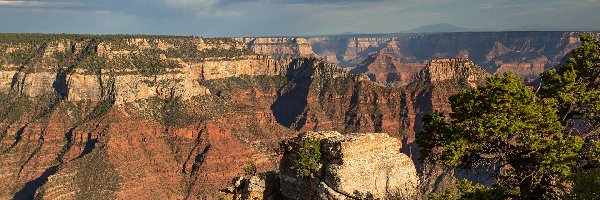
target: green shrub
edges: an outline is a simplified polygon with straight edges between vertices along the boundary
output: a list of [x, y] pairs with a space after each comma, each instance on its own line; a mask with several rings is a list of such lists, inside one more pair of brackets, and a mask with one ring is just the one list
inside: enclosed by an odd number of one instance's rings
[[252, 176], [256, 175], [257, 170], [256, 166], [253, 162], [249, 162], [244, 168], [244, 175], [247, 176]]
[[[431, 200], [464, 200], [493, 199], [494, 192], [492, 188], [489, 188], [479, 183], [473, 183], [465, 179], [456, 180], [456, 188], [450, 188], [446, 189], [444, 193], [438, 196], [434, 195], [429, 198]], [[502, 199], [497, 196], [496, 199]]]
[[321, 157], [320, 146], [320, 140], [315, 138], [308, 137], [303, 140], [300, 147], [298, 151], [298, 156], [296, 162], [296, 172], [298, 176], [309, 176], [318, 170]]

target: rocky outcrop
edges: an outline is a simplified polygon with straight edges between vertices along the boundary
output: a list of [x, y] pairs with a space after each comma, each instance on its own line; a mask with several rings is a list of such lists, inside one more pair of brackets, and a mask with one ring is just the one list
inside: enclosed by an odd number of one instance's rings
[[544, 56], [533, 58], [524, 62], [520, 62], [514, 61], [506, 63], [502, 61], [498, 61], [494, 63], [496, 65], [500, 67], [495, 72], [501, 74], [508, 72], [512, 72], [516, 75], [524, 79], [524, 81], [528, 84], [532, 82], [539, 77], [538, 75], [545, 71], [545, 65], [550, 61]]
[[242, 200], [277, 200], [282, 199], [281, 193], [279, 190], [279, 175], [275, 172], [269, 172], [258, 175], [246, 177], [237, 177], [232, 180], [232, 186], [221, 190], [223, 199]]
[[247, 56], [242, 59], [236, 60], [223, 60], [205, 61], [197, 64], [193, 64], [191, 73], [195, 75], [202, 80], [206, 80], [219, 79], [231, 77], [236, 77], [244, 75], [253, 76], [264, 75], [271, 76], [283, 74], [287, 68], [287, 64], [288, 60], [283, 59], [281, 63], [266, 56], [254, 55], [252, 56]]
[[[443, 111], [447, 113], [451, 111], [448, 99], [451, 95], [459, 93], [463, 88], [472, 88], [484, 84], [485, 80], [489, 75], [483, 68], [475, 64], [470, 60], [462, 58], [454, 58], [452, 59], [433, 59], [420, 73], [416, 80], [407, 87], [412, 94], [413, 99], [415, 99], [415, 105], [416, 118], [420, 119], [423, 114], [433, 112], [434, 110]], [[419, 132], [421, 125], [418, 119], [415, 123], [415, 132]]]
[[[384, 199], [392, 195], [400, 199], [411, 199], [415, 197], [418, 180], [415, 167], [410, 158], [399, 151], [401, 144], [399, 140], [382, 133], [372, 134], [358, 134], [342, 135], [336, 132], [308, 132], [301, 135], [284, 146], [285, 150], [280, 166], [280, 189], [283, 195], [291, 199]], [[319, 140], [321, 157], [318, 167], [313, 174], [306, 176], [298, 174], [297, 168], [298, 150], [303, 140], [309, 138]]]
[[474, 87], [488, 76], [488, 73], [480, 67], [476, 65], [471, 61], [467, 59], [459, 58], [454, 58], [452, 59], [437, 59], [431, 60], [424, 70], [422, 71], [420, 75], [426, 82], [433, 83], [449, 81], [461, 82], [471, 87]]
[[[0, 168], [0, 181], [8, 182], [0, 188], [0, 198], [24, 197], [29, 198], [36, 196], [51, 198], [72, 196], [84, 198], [99, 194], [117, 198], [149, 198], [154, 195], [163, 198], [213, 199], [217, 197], [216, 192], [240, 172], [245, 164], [252, 161], [263, 171], [276, 169], [278, 157], [272, 153], [279, 141], [296, 135], [296, 130], [338, 130], [342, 132], [363, 131], [388, 131], [398, 137], [402, 116], [401, 89], [378, 86], [361, 77], [345, 73], [343, 69], [315, 58], [283, 59], [271, 64], [247, 66], [247, 71], [240, 71], [231, 63], [237, 60], [211, 57], [187, 58], [186, 54], [172, 54], [174, 60], [182, 65], [153, 74], [143, 68], [129, 66], [105, 68], [95, 71], [84, 66], [59, 64], [48, 58], [45, 64], [31, 61], [31, 65], [5, 65], [1, 71], [9, 71], [3, 80], [9, 93], [2, 97], [13, 100], [0, 107], [0, 114], [11, 118], [3, 118], [0, 124], [0, 159], [7, 161]], [[144, 47], [118, 46], [91, 51], [88, 55], [113, 55], [114, 60], [132, 51], [146, 52], [147, 43], [143, 43]], [[181, 97], [181, 107], [175, 110], [160, 103], [162, 95]], [[90, 58], [79, 53], [98, 45], [85, 43], [73, 47], [73, 58]], [[90, 172], [91, 163], [100, 162], [106, 175]], [[201, 76], [207, 73], [202, 63], [213, 63], [215, 76]], [[166, 124], [172, 119], [194, 122], [189, 125]], [[205, 88], [211, 95], [203, 95], [193, 87]], [[150, 58], [171, 59], [165, 52], [166, 58], [160, 55]], [[164, 119], [165, 114], [183, 114]], [[43, 91], [30, 96], [27, 91]], [[60, 98], [50, 95], [60, 91]], [[47, 78], [36, 78], [40, 74], [46, 74]], [[86, 63], [80, 60], [73, 59], [73, 63]], [[100, 185], [89, 184], [95, 181], [104, 183]], [[40, 83], [30, 84], [29, 79]], [[147, 42], [150, 47], [155, 43]], [[153, 51], [162, 51], [157, 47]], [[40, 103], [32, 105], [30, 101]]]
[[[189, 73], [169, 73], [153, 76], [155, 77], [142, 76], [135, 74], [111, 75], [108, 72], [97, 75], [89, 75], [81, 73], [74, 73], [67, 76], [65, 88], [68, 92], [66, 96], [69, 101], [79, 101], [84, 100], [101, 101], [111, 98], [115, 100], [115, 103], [120, 104], [153, 97], [159, 97], [164, 98], [172, 96], [177, 96], [187, 100], [195, 96], [209, 95], [210, 91], [204, 86], [200, 85], [199, 81], [194, 77], [190, 77]], [[29, 95], [33, 97], [38, 95]]]
[[291, 63], [287, 77], [291, 77], [291, 83], [278, 92], [278, 97], [271, 107], [277, 122], [289, 128], [300, 131], [333, 130], [345, 133], [358, 132], [387, 132], [396, 137], [410, 135], [412, 130], [405, 130], [410, 122], [404, 120], [411, 115], [412, 102], [403, 88], [386, 87], [372, 83], [364, 77], [346, 73], [334, 65], [315, 59], [308, 60], [304, 59]]
[[[536, 79], [541, 72], [558, 64], [561, 58], [577, 46], [580, 33], [576, 32], [492, 32], [488, 33], [456, 33], [361, 36], [340, 36], [297, 38], [238, 38], [234, 39], [180, 38], [161, 38], [157, 39], [135, 38], [113, 41], [99, 41], [59, 39], [49, 42], [39, 50], [39, 56], [34, 57], [27, 65], [39, 69], [41, 65], [52, 68], [61, 63], [55, 57], [55, 52], [82, 52], [94, 48], [97, 54], [112, 58], [132, 53], [153, 50], [161, 50], [166, 58], [183, 58], [183, 62], [192, 67], [194, 77], [204, 79], [228, 77], [245, 74], [272, 74], [280, 72], [286, 64], [256, 55], [240, 54], [235, 56], [199, 55], [203, 52], [243, 52], [246, 48], [258, 54], [281, 58], [316, 57], [343, 67], [356, 68], [353, 72], [366, 74], [378, 82], [394, 85], [405, 85], [414, 79], [412, 71], [432, 59], [454, 57], [467, 58], [486, 69], [489, 73], [511, 71], [525, 79]], [[29, 73], [32, 80], [24, 80], [31, 84], [46, 85], [58, 74], [56, 70], [52, 70], [47, 74], [35, 74], [26, 67], [19, 77], [24, 77], [22, 73]], [[6, 65], [0, 74], [0, 89], [6, 89], [7, 83], [11, 83], [20, 66]], [[8, 53], [28, 48], [23, 44], [11, 44], [0, 50]], [[38, 89], [24, 88], [24, 93], [29, 94], [48, 93], [52, 88]]]

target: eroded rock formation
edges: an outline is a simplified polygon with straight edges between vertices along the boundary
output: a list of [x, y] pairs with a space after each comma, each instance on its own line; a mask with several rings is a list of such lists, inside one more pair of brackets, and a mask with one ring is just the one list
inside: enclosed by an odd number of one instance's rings
[[[256, 176], [252, 176], [245, 178], [234, 178], [232, 182], [233, 186], [223, 190], [228, 199], [274, 199], [275, 196], [284, 197], [288, 199], [333, 199], [337, 200], [348, 199], [412, 199], [416, 198], [419, 181], [414, 164], [410, 158], [404, 154], [400, 153], [401, 143], [398, 139], [390, 137], [383, 133], [355, 134], [343, 135], [334, 131], [324, 131], [320, 132], [308, 132], [301, 134], [296, 138], [281, 143], [283, 154], [278, 173], [272, 172]], [[310, 174], [299, 174], [298, 167], [300, 149], [304, 140], [315, 140], [320, 143], [318, 167]]]
[[[314, 52], [314, 56], [346, 68], [354, 69], [352, 73], [359, 73], [367, 75], [378, 82], [394, 85], [404, 85], [412, 81], [410, 73], [416, 67], [422, 68], [429, 60], [443, 58], [466, 58], [483, 67], [490, 73], [510, 71], [529, 81], [537, 78], [540, 73], [559, 64], [561, 59], [578, 45], [578, 39], [582, 32], [482, 32], [478, 33], [444, 33], [410, 34], [366, 35], [348, 35], [321, 37], [295, 38], [306, 42], [307, 46], [303, 46], [304, 52]], [[242, 40], [250, 49], [260, 49], [254, 52], [273, 56], [284, 55], [291, 55], [298, 56], [302, 55], [294, 43], [294, 38], [260, 38], [271, 42], [268, 48], [262, 43], [256, 48], [251, 39]], [[268, 52], [262, 49], [273, 49]]]

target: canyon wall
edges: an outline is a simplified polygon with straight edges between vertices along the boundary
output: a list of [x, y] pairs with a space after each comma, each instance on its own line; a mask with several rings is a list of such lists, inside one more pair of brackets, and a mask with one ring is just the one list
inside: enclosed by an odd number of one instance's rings
[[[261, 46], [260, 50], [255, 53], [276, 56], [280, 55], [293, 56], [302, 56], [311, 55], [346, 68], [352, 69], [351, 73], [366, 75], [372, 80], [381, 84], [396, 86], [403, 86], [413, 81], [419, 71], [430, 59], [447, 58], [466, 58], [483, 67], [490, 73], [502, 73], [510, 70], [527, 81], [530, 82], [538, 78], [540, 73], [559, 64], [562, 58], [579, 45], [580, 32], [470, 32], [466, 33], [397, 34], [377, 35], [362, 35], [354, 36], [350, 35], [296, 38], [256, 38], [256, 39], [272, 41], [269, 47]], [[299, 48], [289, 48], [297, 45], [291, 41], [303, 40], [302, 52], [315, 52], [309, 54], [301, 53]], [[250, 49], [256, 49], [255, 45], [250, 37], [242, 40]], [[599, 37], [600, 33], [592, 33]]]
[[[118, 104], [156, 96], [164, 97], [173, 94], [189, 100], [192, 96], [209, 94], [208, 89], [200, 84], [204, 81], [246, 75], [275, 75], [283, 73], [286, 63], [279, 63], [267, 56], [257, 55], [250, 52], [241, 44], [229, 39], [173, 38], [136, 38], [112, 40], [95, 38], [69, 39], [47, 39], [40, 41], [14, 41], [0, 42], [0, 51], [4, 54], [0, 76], [0, 91], [11, 91], [23, 95], [35, 97], [55, 92], [72, 101], [89, 100], [98, 101], [113, 97]], [[22, 57], [22, 60], [15, 60]]]
[[0, 64], [0, 160], [0, 181], [4, 182], [0, 188], [0, 199], [60, 199], [113, 198], [212, 199], [220, 187], [242, 171], [243, 166], [251, 162], [257, 165], [260, 171], [277, 167], [270, 147], [294, 132], [276, 123], [270, 108], [279, 90], [287, 81], [285, 77], [290, 60], [274, 60], [266, 56], [253, 54], [239, 43], [229, 39], [213, 39], [186, 37], [136, 36], [15, 35], [0, 35]]

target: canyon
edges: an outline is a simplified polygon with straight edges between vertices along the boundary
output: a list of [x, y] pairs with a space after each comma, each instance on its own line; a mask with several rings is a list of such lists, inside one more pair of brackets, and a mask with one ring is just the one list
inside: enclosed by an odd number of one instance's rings
[[254, 165], [259, 172], [276, 170], [283, 155], [279, 150], [281, 141], [296, 137], [298, 133], [310, 131], [336, 131], [342, 134], [380, 132], [400, 140], [402, 152], [416, 162], [419, 150], [412, 141], [421, 128], [420, 117], [435, 110], [448, 110], [447, 97], [465, 88], [477, 87], [491, 73], [511, 71], [527, 79], [536, 79], [541, 71], [553, 67], [577, 45], [579, 32], [503, 32], [495, 33], [402, 34], [358, 37], [341, 36], [294, 38], [207, 38], [175, 36], [124, 36], [0, 34], [0, 100], [0, 182], [0, 199], [84, 199], [88, 198], [125, 199], [133, 198], [186, 199], [218, 199], [220, 189], [227, 187], [232, 178], [242, 174], [245, 166]]
[[[281, 57], [300, 57], [313, 56], [347, 69], [354, 74], [366, 74], [370, 80], [383, 84], [394, 86], [404, 86], [412, 81], [429, 60], [441, 58], [466, 58], [481, 66], [490, 73], [500, 73], [511, 71], [529, 82], [533, 81], [538, 78], [540, 73], [559, 64], [562, 58], [578, 46], [579, 37], [583, 32], [516, 32], [473, 32], [412, 34], [406, 33], [371, 35], [348, 35], [298, 38], [235, 38], [247, 45], [249, 49], [259, 54], [269, 55]], [[597, 38], [600, 34], [594, 33]]]

